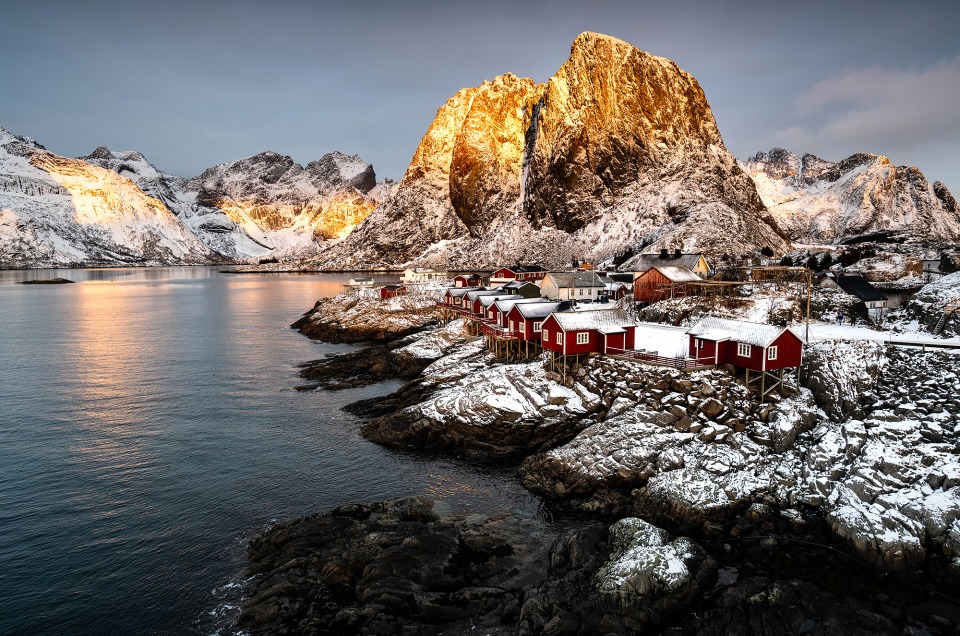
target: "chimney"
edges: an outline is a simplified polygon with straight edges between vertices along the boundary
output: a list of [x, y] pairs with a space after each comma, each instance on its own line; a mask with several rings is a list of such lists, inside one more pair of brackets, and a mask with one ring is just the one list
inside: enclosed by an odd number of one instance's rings
[[663, 259], [667, 259], [668, 257], [668, 249], [663, 247], [660, 251], [660, 258]]

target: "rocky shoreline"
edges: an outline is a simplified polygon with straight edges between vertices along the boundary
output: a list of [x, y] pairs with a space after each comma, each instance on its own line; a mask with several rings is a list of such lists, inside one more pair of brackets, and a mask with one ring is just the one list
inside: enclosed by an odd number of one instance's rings
[[[592, 356], [564, 379], [545, 371], [541, 363], [496, 364], [454, 324], [437, 329], [427, 320], [415, 328], [405, 320], [373, 331], [380, 343], [352, 358], [323, 360], [313, 386], [339, 389], [367, 376], [414, 378], [394, 394], [347, 407], [365, 419], [362, 435], [380, 444], [516, 463], [523, 486], [548, 499], [559, 525], [578, 519], [573, 530], [553, 535], [549, 556], [519, 563], [504, 553], [459, 571], [464, 588], [443, 587], [444, 603], [458, 605], [457, 612], [431, 613], [430, 585], [441, 579], [391, 574], [390, 602], [369, 594], [331, 605], [344, 616], [311, 610], [311, 624], [277, 609], [294, 607], [290, 594], [324, 594], [325, 576], [303, 576], [304, 563], [317, 558], [317, 573], [331, 566], [324, 550], [349, 555], [358, 529], [323, 532], [332, 547], [315, 547], [283, 532], [316, 522], [300, 520], [278, 526], [250, 545], [256, 587], [245, 603], [240, 623], [252, 633], [294, 633], [310, 624], [321, 633], [377, 633], [393, 619], [413, 633], [465, 633], [481, 626], [486, 633], [541, 634], [620, 633], [651, 629], [674, 633], [952, 633], [960, 627], [960, 609], [950, 594], [960, 581], [960, 385], [953, 353], [906, 352], [868, 343], [819, 343], [807, 349], [802, 384], [761, 403], [731, 375], [718, 370], [690, 374]], [[441, 519], [426, 511], [433, 503], [417, 500], [418, 520], [383, 545], [417, 545], [424, 532], [485, 534], [490, 523], [514, 555], [529, 555], [522, 519]], [[483, 585], [489, 566], [525, 573], [524, 585]], [[401, 503], [388, 502], [354, 507], [375, 521]], [[431, 552], [448, 569], [454, 556], [417, 547], [416, 554]], [[339, 328], [328, 325], [304, 333], [325, 339]], [[356, 591], [371, 583], [362, 576], [342, 584]], [[681, 581], [656, 569], [664, 564], [684, 573]], [[344, 337], [353, 338], [367, 328], [350, 325]], [[324, 312], [314, 310], [306, 322], [324, 322]], [[349, 517], [353, 512], [333, 511], [319, 517]], [[371, 525], [370, 533], [380, 538], [385, 530]]]

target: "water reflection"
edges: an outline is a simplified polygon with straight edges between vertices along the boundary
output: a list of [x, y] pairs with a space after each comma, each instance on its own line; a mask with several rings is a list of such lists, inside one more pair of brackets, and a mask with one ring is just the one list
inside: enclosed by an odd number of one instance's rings
[[[5, 594], [0, 595], [0, 633], [61, 634], [182, 634], [214, 605], [211, 590], [225, 588], [245, 567], [245, 542], [266, 523], [348, 503], [427, 493], [441, 499], [441, 510], [462, 513], [515, 509], [537, 514], [539, 501], [516, 484], [509, 471], [387, 450], [368, 443], [358, 435], [359, 422], [339, 407], [357, 399], [375, 397], [398, 387], [398, 383], [334, 393], [295, 393], [297, 363], [346, 348], [310, 342], [287, 327], [320, 297], [338, 292], [350, 274], [312, 275], [228, 276], [212, 268], [165, 268], [157, 269], [0, 272], [0, 431], [0, 569]], [[76, 285], [37, 288], [12, 285], [17, 280], [58, 276], [82, 281]]]

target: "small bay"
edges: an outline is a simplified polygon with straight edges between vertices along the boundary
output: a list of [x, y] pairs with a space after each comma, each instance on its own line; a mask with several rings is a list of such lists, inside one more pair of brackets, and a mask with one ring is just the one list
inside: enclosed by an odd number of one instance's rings
[[[319, 298], [337, 293], [350, 274], [227, 275], [209, 267], [184, 268], [3, 271], [0, 280], [0, 634], [140, 634], [227, 633], [239, 599], [247, 541], [272, 522], [345, 504], [417, 494], [437, 496], [440, 511], [466, 513], [511, 510], [535, 516], [541, 502], [519, 486], [509, 470], [432, 456], [385, 450], [360, 438], [357, 419], [339, 409], [346, 403], [396, 390], [397, 382], [341, 392], [296, 392], [298, 363], [352, 348], [312, 342], [287, 327]], [[73, 279], [76, 285], [17, 286], [21, 280], [58, 277]]]

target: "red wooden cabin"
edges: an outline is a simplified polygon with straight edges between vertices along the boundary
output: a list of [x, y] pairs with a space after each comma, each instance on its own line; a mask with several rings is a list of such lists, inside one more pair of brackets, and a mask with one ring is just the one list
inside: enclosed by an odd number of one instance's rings
[[701, 282], [702, 279], [685, 267], [679, 266], [657, 266], [635, 276], [633, 287], [634, 298], [635, 302], [651, 303], [660, 301], [665, 299], [689, 295], [690, 291], [688, 287], [690, 283]]
[[384, 300], [408, 294], [406, 286], [400, 285], [387, 285], [380, 288], [380, 298]]
[[521, 340], [527, 342], [539, 343], [541, 339], [541, 331], [543, 323], [549, 315], [566, 307], [570, 307], [571, 303], [552, 302], [525, 303], [515, 303], [506, 315], [504, 326], [511, 331], [515, 331], [517, 337]]
[[543, 348], [562, 355], [583, 355], [593, 353], [617, 353], [634, 349], [636, 323], [626, 312], [618, 308], [584, 311], [554, 312], [543, 322], [541, 344]]
[[519, 300], [523, 297], [515, 294], [501, 294], [499, 295], [480, 296], [478, 299], [482, 313], [479, 317], [486, 322], [497, 323], [499, 316], [499, 311], [495, 306], [496, 302], [502, 300]]
[[547, 273], [545, 269], [539, 266], [513, 266], [511, 267], [502, 267], [494, 271], [491, 275], [490, 280], [491, 284], [501, 284], [516, 280], [534, 282], [541, 280]]
[[454, 287], [458, 288], [479, 287], [483, 285], [483, 278], [478, 274], [461, 274], [453, 278]]
[[768, 372], [800, 366], [802, 359], [803, 340], [792, 328], [712, 317], [705, 317], [688, 331], [690, 357], [712, 359], [716, 365], [729, 364], [739, 368]]

